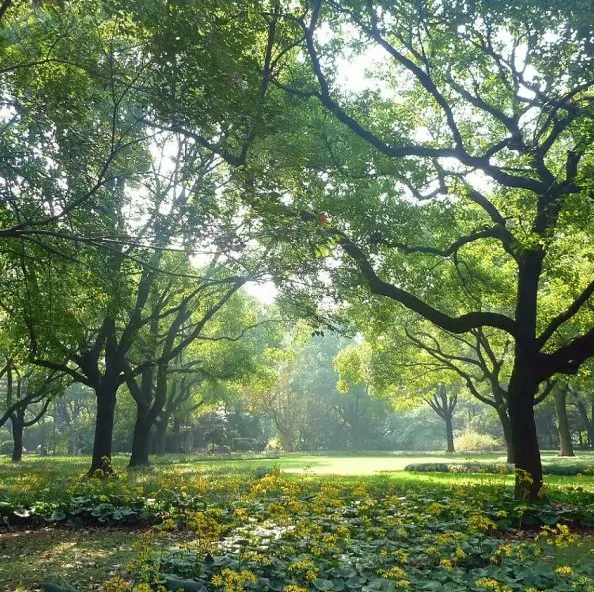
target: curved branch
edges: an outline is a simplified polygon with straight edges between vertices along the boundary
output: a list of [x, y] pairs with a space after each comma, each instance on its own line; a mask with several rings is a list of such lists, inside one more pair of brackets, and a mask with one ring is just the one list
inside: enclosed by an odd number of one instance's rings
[[553, 388], [557, 382], [556, 380], [548, 380], [542, 392], [538, 396], [534, 398], [533, 405], [534, 406], [538, 405], [541, 402], [548, 396]]
[[594, 294], [594, 280], [592, 280], [581, 293], [566, 310], [555, 317], [548, 325], [543, 332], [537, 339], [537, 345], [538, 349], [541, 349], [561, 325], [569, 320], [578, 313], [583, 304]]
[[439, 249], [434, 247], [424, 246], [409, 246], [401, 243], [377, 240], [375, 244], [383, 244], [387, 246], [397, 248], [407, 254], [416, 253], [425, 253], [440, 256], [446, 258], [456, 253], [462, 246], [484, 238], [501, 238], [501, 227], [495, 226], [471, 233], [458, 239], [445, 249]]
[[462, 378], [471, 394], [480, 401], [492, 407], [497, 408], [497, 402], [482, 395], [476, 387], [472, 376], [450, 361], [445, 355], [441, 355], [430, 348], [424, 343], [413, 336], [405, 328], [405, 332], [408, 338], [416, 345], [425, 351], [435, 359], [439, 361], [444, 367], [452, 371]]
[[409, 292], [382, 280], [377, 274], [364, 252], [343, 233], [339, 231], [333, 231], [333, 235], [341, 247], [354, 261], [357, 265], [370, 290], [377, 295], [385, 296], [400, 303], [410, 310], [420, 315], [439, 327], [453, 333], [464, 333], [478, 327], [489, 326], [503, 330], [513, 336], [517, 336], [517, 325], [514, 320], [502, 314], [490, 312], [470, 312], [457, 317], [449, 316], [423, 301]]
[[539, 356], [539, 362], [538, 367], [540, 371], [537, 377], [540, 383], [557, 373], [572, 375], [577, 373], [581, 364], [589, 358], [594, 356], [594, 327], [587, 332], [582, 335], [577, 337], [566, 345], [559, 348], [554, 353], [541, 353]]

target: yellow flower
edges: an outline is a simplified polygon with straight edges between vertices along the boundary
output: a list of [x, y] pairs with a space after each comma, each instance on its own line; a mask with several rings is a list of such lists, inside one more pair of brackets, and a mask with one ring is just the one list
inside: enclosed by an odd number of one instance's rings
[[566, 575], [568, 576], [573, 574], [573, 571], [571, 567], [567, 566], [559, 566], [554, 570], [556, 574], [561, 575]]
[[380, 574], [383, 578], [397, 580], [402, 580], [406, 577], [406, 573], [401, 567], [394, 566], [389, 569], [380, 571]]
[[308, 570], [304, 575], [304, 579], [309, 582], [310, 582], [317, 578], [317, 572], [313, 570]]
[[512, 592], [510, 587], [500, 583], [496, 580], [492, 578], [481, 578], [475, 581], [475, 585], [483, 588], [486, 590], [494, 592]]
[[442, 510], [442, 505], [438, 503], [434, 502], [435, 503], [432, 503], [427, 507], [426, 512], [431, 515], [436, 516], [440, 514]]
[[130, 592], [131, 588], [130, 583], [120, 576], [117, 576], [105, 584], [105, 592]]
[[481, 514], [475, 513], [469, 516], [468, 520], [469, 532], [486, 532], [492, 530], [496, 528], [496, 524], [491, 520], [487, 517]]
[[464, 550], [458, 547], [455, 552], [455, 558], [458, 562], [466, 557], [466, 554]]
[[216, 574], [212, 576], [211, 581], [211, 582], [214, 586], [219, 587], [223, 585], [223, 579], [221, 575], [220, 574]]

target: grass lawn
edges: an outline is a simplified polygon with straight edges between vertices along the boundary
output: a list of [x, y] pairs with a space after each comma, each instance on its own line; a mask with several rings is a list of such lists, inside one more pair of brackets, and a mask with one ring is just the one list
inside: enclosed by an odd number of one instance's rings
[[[518, 590], [594, 590], [594, 542], [587, 529], [578, 528], [577, 533], [556, 529], [555, 520], [577, 524], [594, 516], [594, 476], [545, 477], [552, 503], [531, 509], [510, 499], [512, 475], [409, 473], [402, 470], [409, 463], [444, 462], [503, 462], [501, 455], [381, 454], [288, 455], [277, 458], [203, 458], [180, 455], [153, 459], [154, 465], [146, 470], [125, 470], [126, 456], [115, 456], [118, 476], [103, 480], [84, 479], [90, 458], [25, 458], [20, 467], [0, 459], [0, 525], [3, 509], [22, 508], [10, 517], [11, 528], [0, 527], [0, 591], [27, 592], [38, 590], [41, 581], [67, 582], [82, 591], [129, 592], [163, 579], [165, 574], [202, 581], [210, 592], [324, 592], [389, 592], [425, 590], [514, 592]], [[568, 460], [544, 453], [544, 463], [594, 465], [592, 452]], [[554, 525], [533, 541], [539, 529], [534, 520]], [[34, 526], [18, 524], [21, 514], [23, 522], [39, 516]], [[142, 515], [159, 524], [151, 529]], [[48, 526], [49, 516], [57, 516], [55, 526]], [[129, 517], [137, 521], [133, 527], [125, 525]]]
[[[192, 467], [196, 470], [242, 470], [265, 466], [270, 467], [277, 465], [285, 472], [297, 474], [324, 475], [371, 475], [380, 473], [402, 471], [410, 463], [462, 463], [466, 462], [505, 463], [505, 455], [500, 453], [462, 453], [449, 455], [444, 453], [373, 452], [356, 454], [342, 453], [284, 454], [277, 457], [220, 455], [215, 457], [178, 454], [151, 458], [152, 464], [157, 467], [171, 465]], [[57, 471], [78, 475], [86, 470], [90, 465], [90, 457], [50, 457], [24, 456], [23, 465], [30, 467], [39, 467], [50, 473]], [[554, 465], [576, 466], [587, 465], [594, 469], [594, 451], [580, 451], [573, 457], [560, 458], [555, 451], [543, 451], [542, 455], [543, 465]], [[126, 468], [127, 455], [114, 455], [114, 464], [118, 470]], [[2, 457], [0, 461], [0, 478], [5, 478], [7, 467], [13, 466], [8, 457]]]

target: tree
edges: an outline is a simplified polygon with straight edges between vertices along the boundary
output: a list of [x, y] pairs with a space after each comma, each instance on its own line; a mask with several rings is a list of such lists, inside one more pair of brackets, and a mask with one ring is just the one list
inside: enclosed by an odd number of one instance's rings
[[[234, 45], [244, 88], [236, 93], [240, 110], [250, 92], [255, 100], [247, 118], [230, 107], [220, 142], [175, 101], [175, 130], [195, 137], [238, 169], [236, 180], [254, 214], [266, 222], [272, 253], [286, 262], [279, 280], [294, 289], [296, 273], [304, 290], [340, 296], [359, 282], [363, 299], [368, 293], [393, 300], [438, 327], [455, 334], [494, 328], [509, 335], [513, 344], [508, 390], [512, 445], [518, 473], [516, 496], [536, 498], [543, 483], [533, 408], [539, 385], [558, 373], [571, 374], [594, 353], [594, 335], [587, 305], [594, 291], [587, 236], [592, 235], [591, 160], [588, 150], [592, 138], [591, 49], [588, 38], [593, 16], [577, 1], [546, 7], [531, 0], [514, 3], [454, 2], [437, 6], [417, 0], [400, 3], [314, 0], [289, 9], [262, 7], [260, 23], [268, 23], [263, 60], [246, 60], [244, 42], [257, 18], [250, 19], [245, 32]], [[340, 61], [346, 57], [372, 60], [381, 53], [360, 92], [345, 88], [340, 78]], [[174, 125], [172, 114], [160, 109], [161, 125]], [[496, 267], [480, 262], [486, 252], [499, 259]], [[193, 51], [184, 40], [184, 51], [171, 50], [180, 60]], [[174, 71], [188, 84], [192, 84], [183, 67]], [[317, 274], [321, 266], [332, 279], [331, 285]], [[279, 246], [279, 239], [289, 239], [291, 250]], [[567, 329], [578, 320], [584, 330]], [[512, 312], [500, 311], [504, 302]], [[205, 48], [195, 43], [195, 53]]]
[[145, 366], [140, 373], [135, 373], [131, 364], [128, 369], [127, 385], [137, 405], [137, 416], [134, 430], [130, 466], [148, 466], [148, 459], [151, 428], [157, 423], [160, 433], [159, 438], [162, 444], [169, 418], [182, 408], [189, 413], [202, 404], [202, 400], [192, 403], [191, 409], [183, 406], [197, 390], [200, 383], [240, 379], [252, 370], [252, 361], [260, 352], [249, 349], [258, 343], [245, 337], [246, 333], [262, 325], [267, 319], [258, 318], [253, 300], [235, 291], [243, 282], [229, 287], [224, 278], [219, 279], [206, 273], [203, 283], [192, 280], [191, 290], [182, 284], [180, 294], [176, 294], [169, 281], [165, 282], [166, 291], [153, 299], [153, 307], [149, 314], [148, 335], [136, 345], [132, 358], [140, 352], [143, 365], [147, 357], [156, 361], [155, 365]]
[[587, 433], [588, 447], [594, 447], [594, 398], [592, 378], [594, 377], [592, 364], [589, 363], [582, 367], [578, 375], [566, 382], [566, 385], [580, 420], [581, 426], [580, 430], [584, 429]]
[[[493, 408], [500, 420], [507, 449], [507, 463], [514, 463], [514, 452], [512, 444], [507, 385], [509, 381], [510, 365], [509, 355], [511, 340], [500, 332], [477, 329], [473, 330], [467, 335], [457, 335], [439, 330], [427, 323], [419, 322], [405, 317], [398, 320], [405, 326], [397, 328], [381, 341], [379, 345], [385, 355], [390, 343], [400, 351], [399, 367], [410, 365], [418, 371], [429, 372], [435, 377], [441, 372], [457, 375], [469, 394], [479, 401]], [[535, 406], [546, 398], [554, 385], [554, 381], [549, 381], [533, 400]], [[406, 373], [410, 381], [410, 373]]]
[[446, 453], [450, 454], [455, 452], [454, 444], [453, 423], [453, 416], [456, 406], [458, 398], [456, 393], [448, 394], [445, 385], [440, 384], [432, 396], [426, 399], [427, 403], [431, 408], [445, 423], [446, 437]]
[[[102, 2], [74, 1], [69, 3], [68, 10], [58, 10], [36, 3], [18, 2], [9, 9], [10, 2], [4, 2], [0, 10], [3, 30], [0, 58], [0, 79], [3, 91], [0, 101], [0, 149], [3, 155], [0, 165], [0, 240], [4, 250], [18, 252], [23, 245], [38, 245], [55, 253], [61, 252], [63, 244], [74, 240], [100, 243], [108, 238], [91, 232], [89, 221], [102, 213], [104, 205], [109, 202], [109, 186], [146, 167], [145, 134], [133, 102], [142, 80], [145, 65], [130, 48], [130, 39], [117, 17], [106, 12]], [[72, 256], [67, 246], [65, 256]]]
[[266, 357], [275, 365], [261, 369], [246, 392], [248, 400], [249, 409], [258, 412], [263, 412], [270, 416], [273, 422], [283, 450], [290, 452], [297, 450], [300, 436], [300, 428], [306, 412], [305, 403], [293, 387], [293, 381], [295, 377], [295, 368], [291, 362], [291, 355], [286, 352], [270, 350]]
[[[308, 58], [301, 66], [284, 71], [272, 81], [322, 122], [321, 142], [312, 150], [313, 139], [292, 159], [325, 174], [330, 181], [323, 193], [301, 200], [296, 191], [291, 211], [306, 225], [319, 225], [318, 216], [298, 213], [306, 209], [327, 212], [324, 228], [328, 243], [339, 247], [367, 292], [396, 302], [442, 329], [457, 334], [490, 327], [511, 336], [513, 347], [508, 394], [512, 445], [517, 469], [516, 496], [536, 499], [542, 487], [542, 473], [533, 409], [539, 386], [557, 373], [572, 374], [594, 353], [594, 331], [587, 322], [575, 333], [575, 321], [588, 318], [594, 283], [587, 236], [591, 234], [591, 190], [592, 88], [591, 47], [586, 41], [593, 19], [577, 1], [547, 7], [529, 0], [516, 3], [455, 2], [432, 7], [427, 2], [343, 2], [317, 0], [305, 5], [302, 13], [285, 16], [297, 53]], [[360, 56], [371, 48], [383, 54], [364, 92], [345, 91], [336, 75], [338, 56]], [[482, 254], [495, 253], [500, 263], [496, 268], [481, 265]], [[502, 302], [511, 303], [512, 313], [500, 312]], [[555, 44], [546, 40], [555, 33]], [[276, 162], [277, 169], [290, 164]]]
[[569, 387], [565, 384], [557, 384], [553, 390], [555, 409], [560, 446], [559, 453], [560, 456], [574, 456], [573, 446], [571, 437], [571, 433], [567, 411], [567, 398], [569, 394]]
[[[400, 411], [426, 403], [445, 424], [446, 446], [446, 453], [454, 453], [453, 415], [458, 401], [458, 391], [461, 385], [451, 376], [451, 369], [447, 367], [437, 368], [430, 364], [425, 366], [417, 354], [413, 359], [402, 358], [404, 347], [387, 341], [393, 334], [374, 333], [374, 329], [369, 327], [368, 336], [373, 342], [365, 342], [349, 346], [340, 351], [335, 360], [335, 365], [339, 373], [339, 389], [344, 390], [355, 384], [365, 382], [365, 391], [369, 396], [369, 390], [379, 396], [390, 400], [393, 406]], [[422, 376], [416, 377], [420, 366], [424, 369]], [[449, 380], [447, 387], [440, 379]]]
[[63, 375], [55, 372], [48, 375], [40, 373], [39, 369], [32, 366], [18, 366], [14, 358], [8, 357], [5, 365], [0, 372], [0, 378], [5, 378], [6, 392], [4, 409], [0, 415], [0, 427], [10, 419], [13, 441], [12, 462], [19, 462], [22, 457], [24, 428], [36, 424], [46, 413], [50, 404], [58, 395], [62, 394], [66, 386]]

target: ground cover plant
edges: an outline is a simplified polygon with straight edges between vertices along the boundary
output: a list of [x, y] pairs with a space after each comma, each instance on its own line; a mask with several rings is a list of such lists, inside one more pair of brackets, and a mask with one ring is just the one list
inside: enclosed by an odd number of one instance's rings
[[232, 592], [263, 590], [294, 592], [327, 590], [363, 592], [409, 590], [594, 590], [594, 559], [590, 529], [594, 524], [594, 484], [591, 477], [572, 478], [571, 484], [549, 483], [549, 500], [538, 504], [513, 501], [510, 476], [482, 474], [471, 479], [465, 474], [425, 475], [386, 472], [373, 476], [337, 476], [287, 473], [280, 470], [279, 459], [258, 462], [225, 461], [170, 463], [140, 471], [121, 472], [106, 479], [81, 478], [84, 461], [27, 463], [16, 472], [9, 464], [0, 465], [1, 485], [0, 495], [7, 520], [0, 536], [3, 566], [18, 566], [16, 571], [7, 567], [0, 568], [0, 582], [7, 590], [35, 590], [48, 579], [75, 585], [75, 589], [117, 592], [182, 589]]

